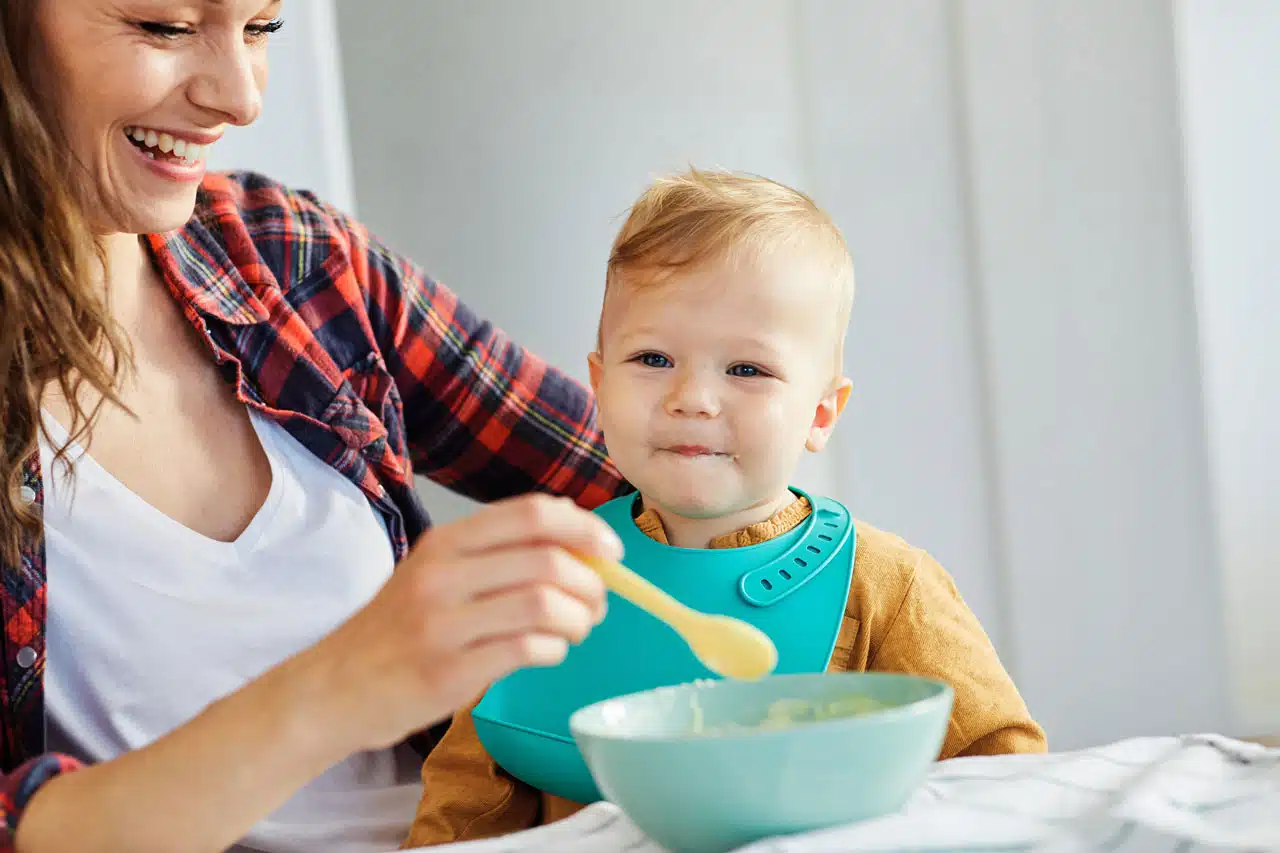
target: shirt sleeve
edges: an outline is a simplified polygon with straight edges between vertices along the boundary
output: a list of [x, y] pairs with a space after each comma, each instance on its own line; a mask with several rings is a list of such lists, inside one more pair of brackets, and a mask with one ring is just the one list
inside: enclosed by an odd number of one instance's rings
[[488, 502], [533, 490], [568, 496], [589, 509], [630, 490], [608, 458], [597, 421], [594, 397], [587, 388], [508, 338], [501, 330], [472, 312], [452, 290], [379, 242], [358, 224], [336, 213], [345, 229], [356, 274], [367, 289], [370, 321], [402, 400], [407, 442], [416, 472], [470, 498]]
[[30, 760], [19, 767], [13, 772], [0, 777], [0, 812], [4, 816], [0, 831], [0, 853], [11, 853], [15, 850], [14, 839], [17, 827], [26, 808], [37, 791], [46, 783], [61, 774], [78, 769], [80, 765], [76, 760], [66, 756], [50, 753]]
[[962, 599], [950, 576], [935, 559], [923, 553], [906, 584], [905, 592], [870, 660], [869, 670], [909, 673], [949, 683], [954, 691], [953, 709], [941, 754], [942, 759], [960, 756], [1045, 752], [1047, 748], [1044, 730], [1035, 722], [979, 621]]
[[457, 713], [444, 737], [424, 761], [422, 775], [424, 793], [403, 847], [424, 847], [447, 843], [502, 836], [538, 825], [541, 821], [542, 793], [505, 773], [487, 753], [478, 737], [469, 707]]

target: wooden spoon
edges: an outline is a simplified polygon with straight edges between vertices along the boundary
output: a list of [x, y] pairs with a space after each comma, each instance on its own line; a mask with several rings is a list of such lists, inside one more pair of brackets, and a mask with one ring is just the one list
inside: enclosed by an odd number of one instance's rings
[[578, 556], [599, 574], [609, 589], [667, 624], [681, 636], [698, 659], [710, 670], [724, 677], [745, 680], [757, 680], [771, 673], [777, 665], [777, 650], [770, 638], [756, 627], [732, 617], [707, 614], [691, 609], [622, 564], [585, 555]]

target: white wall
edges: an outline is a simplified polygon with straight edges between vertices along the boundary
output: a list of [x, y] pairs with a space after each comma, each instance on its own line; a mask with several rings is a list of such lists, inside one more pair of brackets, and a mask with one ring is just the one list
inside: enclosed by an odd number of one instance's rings
[[1051, 730], [1073, 733], [1063, 739], [1229, 728], [1219, 567], [1212, 541], [1178, 124], [1171, 12], [1158, 0], [1010, 4], [992, 1], [960, 4], [958, 17], [978, 290], [983, 308], [999, 503], [1007, 557], [1012, 639], [1022, 663], [1021, 684]]
[[1280, 246], [1275, 227], [1280, 218], [1280, 116], [1274, 86], [1280, 78], [1280, 4], [1266, 0], [1184, 0], [1176, 5], [1184, 127], [1189, 181], [1192, 242], [1216, 514], [1224, 571], [1233, 683], [1243, 722], [1254, 731], [1280, 731], [1280, 622], [1275, 609], [1280, 597], [1280, 457], [1277, 425], [1280, 421]]
[[222, 140], [210, 150], [209, 165], [211, 170], [253, 169], [298, 188], [310, 189], [341, 209], [354, 213], [354, 196], [334, 6], [333, 0], [305, 0], [287, 5], [284, 11], [285, 25], [269, 42], [270, 73], [262, 118], [247, 128], [230, 128]]
[[810, 180], [817, 195], [843, 228], [854, 258], [858, 283], [846, 360], [856, 391], [840, 429], [835, 460], [839, 494], [863, 517], [933, 551], [956, 577], [962, 592], [1011, 667], [1017, 668], [1017, 648], [1008, 642], [992, 499], [985, 401], [967, 240], [968, 216], [961, 190], [964, 167], [954, 115], [956, 106], [951, 23], [945, 6], [933, 0], [905, 0], [888, 4], [825, 1], [794, 4], [798, 24], [790, 48], [797, 70], [795, 88], [803, 110]]
[[[1213, 529], [1183, 157], [1172, 13], [1160, 0], [1011, 4], [993, 0], [854, 3], [837, 0], [658, 0], [643, 4], [602, 4], [581, 0], [449, 4], [380, 0], [378, 16], [349, 0], [338, 6], [358, 193], [363, 219], [524, 343], [579, 377], [592, 339], [607, 248], [619, 216], [651, 173], [693, 163], [762, 171], [811, 191], [833, 212], [852, 245], [860, 284], [848, 355], [856, 393], [836, 446], [804, 471], [801, 481], [847, 500], [859, 516], [929, 548], [941, 558], [995, 638], [1056, 749], [1143, 733], [1235, 729], [1225, 671], [1222, 568]], [[427, 499], [444, 518], [465, 509], [431, 489]]]

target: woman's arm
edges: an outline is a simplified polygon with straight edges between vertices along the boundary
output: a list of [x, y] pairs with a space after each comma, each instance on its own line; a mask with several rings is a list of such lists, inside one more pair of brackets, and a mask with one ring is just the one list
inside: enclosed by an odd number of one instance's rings
[[51, 851], [221, 851], [232, 845], [248, 828], [354, 747], [331, 736], [341, 729], [337, 721], [325, 718], [332, 705], [324, 699], [334, 685], [324, 685], [319, 671], [294, 660], [214, 705], [185, 725], [147, 747], [105, 763], [58, 776], [39, 789], [21, 818], [14, 847], [20, 853]]
[[326, 209], [346, 238], [354, 273], [368, 294], [370, 322], [402, 398], [408, 440], [416, 472], [475, 500], [489, 501], [537, 490], [572, 498], [583, 507], [592, 508], [630, 489], [608, 459], [596, 418], [595, 400], [588, 389], [509, 339], [502, 331], [472, 313], [451, 290], [379, 242], [362, 226], [331, 209]]
[[356, 751], [384, 748], [450, 715], [499, 678], [520, 667], [554, 665], [603, 617], [605, 597], [600, 579], [570, 552], [620, 558], [622, 545], [603, 521], [566, 500], [532, 496], [497, 503], [464, 520], [428, 531], [371, 602], [321, 642], [276, 667], [153, 744], [96, 766], [54, 777], [35, 792], [22, 815], [9, 815], [18, 830], [0, 836], [0, 850], [22, 853], [120, 853], [212, 853], [226, 848], [326, 767]]

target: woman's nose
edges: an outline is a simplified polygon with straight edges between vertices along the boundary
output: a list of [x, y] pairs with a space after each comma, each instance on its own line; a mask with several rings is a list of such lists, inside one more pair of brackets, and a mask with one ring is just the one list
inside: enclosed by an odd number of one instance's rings
[[262, 90], [265, 83], [265, 67], [248, 46], [241, 44], [231, 46], [205, 55], [201, 69], [192, 82], [188, 96], [193, 103], [202, 108], [220, 115], [226, 123], [241, 126], [250, 124], [257, 119], [262, 109]]

